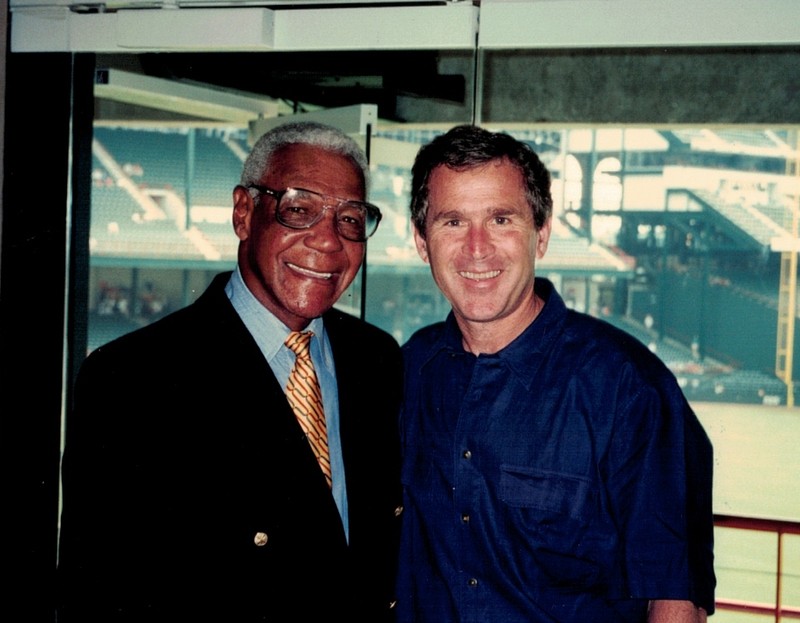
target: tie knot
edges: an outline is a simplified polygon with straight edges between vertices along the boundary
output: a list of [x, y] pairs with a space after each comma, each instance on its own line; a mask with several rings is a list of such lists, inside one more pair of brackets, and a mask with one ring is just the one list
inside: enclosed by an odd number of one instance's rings
[[297, 355], [307, 354], [309, 351], [310, 340], [314, 334], [310, 331], [301, 332], [295, 331], [290, 333], [285, 342], [285, 345]]

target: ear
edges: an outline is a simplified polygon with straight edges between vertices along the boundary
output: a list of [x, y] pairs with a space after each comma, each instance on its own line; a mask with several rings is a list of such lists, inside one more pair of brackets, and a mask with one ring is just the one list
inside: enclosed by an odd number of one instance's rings
[[548, 247], [552, 226], [552, 217], [549, 217], [542, 227], [537, 233], [536, 252], [536, 258], [541, 260], [544, 256]]
[[248, 190], [241, 186], [237, 185], [233, 192], [233, 210], [232, 217], [233, 229], [240, 241], [244, 241], [249, 239], [252, 216], [254, 208], [254, 201]]
[[422, 236], [418, 230], [416, 225], [414, 223], [413, 228], [415, 242], [418, 253], [421, 258], [425, 263], [429, 263], [429, 256], [427, 248], [427, 244], [426, 239]]

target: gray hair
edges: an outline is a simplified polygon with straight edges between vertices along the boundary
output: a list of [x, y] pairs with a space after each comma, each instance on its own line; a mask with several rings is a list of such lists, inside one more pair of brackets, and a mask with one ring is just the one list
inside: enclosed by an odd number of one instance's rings
[[298, 144], [314, 146], [349, 158], [361, 173], [366, 193], [369, 182], [369, 167], [365, 153], [355, 140], [337, 128], [317, 122], [303, 121], [299, 122], [289, 122], [271, 129], [259, 138], [245, 161], [240, 182], [242, 186], [259, 183], [265, 173], [271, 165], [271, 160], [277, 151], [289, 145]]

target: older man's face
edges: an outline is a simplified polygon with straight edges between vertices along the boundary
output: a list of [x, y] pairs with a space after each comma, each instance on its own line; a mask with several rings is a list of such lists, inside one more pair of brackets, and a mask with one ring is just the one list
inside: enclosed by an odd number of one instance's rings
[[[239, 265], [245, 282], [256, 298], [292, 330], [302, 329], [313, 319], [331, 308], [354, 279], [364, 258], [365, 244], [345, 239], [336, 232], [333, 211], [327, 211], [321, 221], [307, 229], [290, 229], [275, 221], [276, 199], [268, 195], [258, 195], [254, 198], [242, 188], [238, 188], [234, 193], [233, 227], [240, 240]], [[359, 169], [348, 158], [309, 145], [291, 145], [280, 150], [273, 159], [273, 167], [258, 181], [262, 185], [280, 192], [288, 187], [302, 188], [337, 198], [362, 201], [366, 192]]]

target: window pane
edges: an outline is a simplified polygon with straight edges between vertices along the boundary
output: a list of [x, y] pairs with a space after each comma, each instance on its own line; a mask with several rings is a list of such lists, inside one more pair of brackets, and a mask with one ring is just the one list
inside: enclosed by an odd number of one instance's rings
[[[572, 307], [618, 324], [641, 339], [672, 368], [690, 400], [780, 405], [793, 400], [781, 375], [789, 374], [796, 340], [787, 341], [791, 314], [781, 314], [794, 289], [793, 279], [784, 284], [786, 254], [779, 251], [796, 238], [798, 180], [791, 170], [797, 154], [794, 132], [777, 129], [681, 127], [677, 128], [556, 128], [512, 124], [499, 127], [530, 143], [546, 162], [553, 176], [554, 230], [547, 254], [538, 266], [538, 274], [551, 278]], [[193, 301], [216, 272], [234, 267], [237, 241], [230, 224], [231, 194], [248, 148], [246, 130], [235, 127], [97, 125], [95, 129], [91, 240], [90, 347]], [[417, 148], [451, 124], [420, 126], [379, 121], [371, 136], [372, 182], [370, 197], [385, 214], [378, 231], [368, 244], [366, 317], [405, 342], [415, 329], [445, 317], [448, 307], [416, 252], [408, 216], [410, 168]], [[360, 288], [354, 287], [339, 304], [355, 314], [360, 313]], [[747, 318], [747, 336], [742, 336], [742, 318]]]
[[92, 212], [90, 240], [89, 349], [186, 305], [202, 292], [216, 273], [234, 267], [237, 240], [231, 227], [231, 193], [241, 172], [242, 156], [246, 149], [246, 131], [232, 126], [207, 128], [184, 125], [166, 127], [154, 124], [134, 126], [96, 122], [94, 130], [91, 202]]
[[[231, 195], [254, 137], [253, 124], [267, 112], [274, 118], [363, 104], [377, 105], [380, 125], [421, 120], [438, 122], [440, 128], [472, 119], [472, 52], [372, 52], [371, 53], [155, 54], [98, 57], [92, 177], [92, 217], [90, 241], [89, 350], [187, 304], [201, 294], [216, 273], [235, 267], [237, 243], [231, 224]], [[369, 241], [366, 266], [337, 303], [337, 307], [386, 327], [401, 341], [408, 337], [410, 330], [444, 314], [443, 301], [422, 262], [402, 248], [411, 242], [403, 184], [410, 154], [399, 155], [370, 144], [371, 135], [357, 136], [371, 157], [373, 184], [370, 199], [381, 207], [384, 217], [377, 235]], [[234, 94], [246, 99], [236, 111], [221, 94]], [[193, 98], [186, 97], [181, 89], [189, 85], [200, 93]], [[401, 310], [407, 311], [402, 326], [394, 326]], [[125, 75], [124, 89], [113, 78]], [[402, 249], [406, 255], [399, 258], [394, 249]]]
[[[793, 360], [796, 349], [796, 259], [799, 201], [797, 108], [792, 90], [798, 70], [797, 50], [777, 49], [518, 51], [487, 52], [477, 64], [471, 52], [136, 55], [98, 58], [98, 65], [235, 92], [255, 93], [281, 116], [361, 103], [377, 103], [380, 117], [368, 138], [373, 181], [369, 198], [384, 212], [380, 228], [368, 244], [366, 271], [343, 296], [338, 306], [387, 329], [402, 343], [419, 327], [444, 319], [450, 309], [416, 252], [408, 216], [410, 168], [418, 148], [441, 131], [475, 120], [529, 142], [553, 172], [554, 234], [536, 273], [552, 280], [571, 307], [617, 324], [649, 346], [674, 372], [710, 434], [716, 451], [715, 512], [798, 518], [797, 469], [789, 411], [755, 408], [794, 405]], [[216, 273], [234, 267], [237, 241], [230, 224], [231, 194], [250, 144], [247, 121], [203, 118], [193, 102], [180, 111], [157, 97], [143, 102], [98, 94], [93, 157], [89, 349], [195, 300]], [[775, 551], [754, 537], [719, 533], [720, 597], [763, 599], [771, 586], [761, 573], [772, 566]], [[797, 605], [797, 539], [787, 543], [786, 601]], [[764, 620], [755, 615], [725, 613], [725, 620]], [[476, 82], [481, 89], [476, 107], [471, 96]]]
[[[792, 314], [779, 314], [794, 287], [781, 287], [784, 254], [777, 250], [797, 237], [792, 218], [798, 206], [798, 180], [792, 171], [797, 154], [795, 132], [780, 129], [599, 127], [558, 129], [524, 124], [493, 125], [531, 144], [548, 166], [553, 176], [554, 215], [553, 236], [536, 273], [554, 281], [570, 306], [617, 324], [643, 341], [673, 369], [689, 399], [775, 405], [789, 402], [785, 380], [796, 341], [785, 341], [780, 352], [778, 336], [792, 320]], [[410, 164], [417, 147], [438, 130], [380, 126], [376, 133], [376, 153], [394, 151], [393, 167], [378, 162], [375, 193], [392, 210], [376, 237], [371, 263], [370, 313], [403, 341], [417, 325], [443, 318], [447, 308], [437, 296], [415, 251], [407, 217]], [[742, 332], [742, 319], [747, 319], [746, 336]]]

